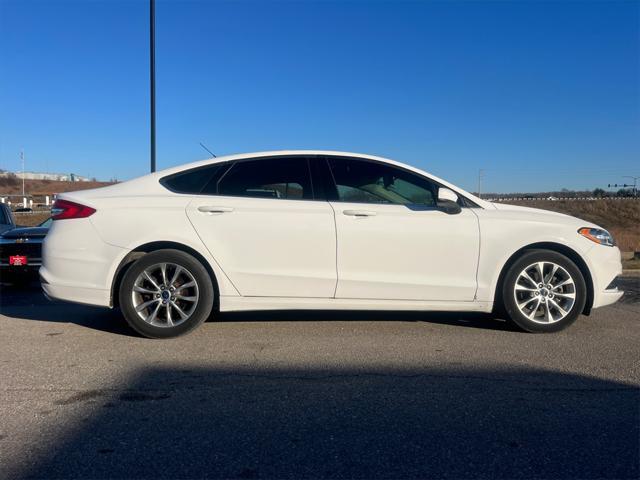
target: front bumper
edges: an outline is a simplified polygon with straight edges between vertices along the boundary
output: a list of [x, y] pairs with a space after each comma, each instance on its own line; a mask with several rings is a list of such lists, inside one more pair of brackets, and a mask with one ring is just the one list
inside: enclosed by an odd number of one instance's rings
[[624, 295], [624, 291], [620, 290], [616, 287], [615, 289], [609, 290], [605, 290], [600, 293], [600, 297], [598, 305], [594, 304], [593, 308], [596, 308], [612, 304], [616, 302]]
[[619, 300], [623, 296], [624, 292], [618, 288], [614, 281], [618, 276], [622, 274], [622, 267], [620, 251], [617, 247], [610, 247], [595, 245], [586, 255], [589, 266], [592, 276], [594, 292], [592, 308], [597, 308], [612, 304]]

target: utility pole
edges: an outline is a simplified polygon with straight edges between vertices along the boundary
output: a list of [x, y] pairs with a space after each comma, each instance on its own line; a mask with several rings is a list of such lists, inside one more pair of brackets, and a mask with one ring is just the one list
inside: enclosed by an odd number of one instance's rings
[[623, 178], [629, 178], [633, 179], [634, 183], [633, 184], [633, 196], [636, 197], [637, 195], [637, 181], [640, 177], [638, 176], [623, 176]]
[[478, 176], [478, 198], [481, 198], [481, 182], [484, 177], [484, 169], [479, 169]]
[[22, 172], [22, 195], [24, 198], [25, 194], [25, 168], [24, 151], [25, 150], [21, 149], [20, 156], [21, 160]]
[[150, 172], [156, 172], [156, 122], [155, 75], [155, 0], [150, 0], [150, 118], [151, 122], [150, 135]]

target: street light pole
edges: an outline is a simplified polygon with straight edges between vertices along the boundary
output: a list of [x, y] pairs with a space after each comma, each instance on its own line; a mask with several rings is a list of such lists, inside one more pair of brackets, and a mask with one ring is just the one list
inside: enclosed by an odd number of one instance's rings
[[481, 183], [482, 179], [484, 176], [484, 169], [479, 169], [478, 176], [478, 198], [481, 198]]
[[24, 154], [24, 150], [21, 150], [20, 154], [22, 170], [22, 192], [23, 198], [25, 195], [25, 167]]
[[150, 122], [150, 172], [156, 172], [156, 120], [155, 77], [155, 0], [150, 0]]

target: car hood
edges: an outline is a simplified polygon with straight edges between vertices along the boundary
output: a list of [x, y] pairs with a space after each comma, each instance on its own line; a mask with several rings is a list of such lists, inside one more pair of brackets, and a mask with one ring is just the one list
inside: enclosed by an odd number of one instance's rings
[[584, 227], [602, 228], [594, 223], [562, 213], [541, 209], [498, 203], [492, 203], [499, 212], [504, 212], [504, 214], [515, 220], [519, 219], [531, 221], [538, 221], [546, 223], [553, 223], [568, 226], [573, 225], [577, 228]]
[[5, 232], [0, 237], [6, 239], [29, 238], [44, 238], [46, 235], [49, 229], [45, 227], [17, 227]]

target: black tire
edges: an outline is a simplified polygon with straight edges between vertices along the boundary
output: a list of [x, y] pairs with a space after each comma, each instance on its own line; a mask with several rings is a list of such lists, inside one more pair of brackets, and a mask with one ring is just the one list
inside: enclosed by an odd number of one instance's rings
[[[571, 325], [579, 316], [583, 312], [587, 298], [587, 287], [583, 276], [580, 270], [571, 259], [557, 252], [548, 250], [529, 250], [514, 262], [505, 275], [502, 287], [502, 299], [504, 308], [509, 318], [522, 330], [533, 333], [548, 333], [560, 331]], [[524, 269], [538, 262], [547, 262], [555, 264], [563, 268], [573, 279], [575, 299], [567, 314], [563, 318], [552, 323], [542, 323], [531, 319], [522, 312], [518, 306], [514, 290], [520, 274]], [[542, 299], [542, 293], [533, 292], [526, 295], [536, 295], [536, 302], [539, 295]], [[542, 304], [540, 312], [546, 312], [546, 304]], [[552, 309], [552, 313], [561, 316], [557, 310]], [[546, 270], [546, 276], [550, 275]]]
[[[138, 259], [126, 272], [120, 285], [119, 292], [119, 304], [122, 312], [128, 324], [138, 333], [149, 338], [173, 338], [190, 332], [199, 326], [210, 316], [215, 301], [215, 292], [212, 280], [206, 268], [194, 257], [182, 251], [171, 249], [164, 249], [149, 253]], [[138, 315], [134, 306], [133, 289], [137, 278], [148, 268], [160, 263], [168, 263], [177, 265], [187, 270], [193, 277], [197, 285], [198, 299], [193, 311], [187, 319], [174, 326], [158, 326], [148, 323]]]

